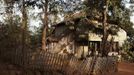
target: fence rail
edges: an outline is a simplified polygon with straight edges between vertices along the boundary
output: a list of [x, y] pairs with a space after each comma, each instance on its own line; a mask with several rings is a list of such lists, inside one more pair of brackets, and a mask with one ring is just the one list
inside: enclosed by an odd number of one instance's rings
[[[1, 59], [2, 60], [10, 63], [21, 67], [26, 70], [29, 70], [39, 72], [44, 72], [40, 74], [49, 75], [80, 75], [92, 75], [90, 74], [97, 75], [107, 75], [108, 73], [112, 73], [116, 72], [117, 68], [117, 61], [115, 57], [90, 57], [83, 60], [79, 60], [79, 59], [73, 56], [61, 55], [48, 52], [27, 52], [24, 54], [20, 53], [22, 52], [7, 52], [0, 55]], [[28, 73], [27, 75], [29, 75]]]

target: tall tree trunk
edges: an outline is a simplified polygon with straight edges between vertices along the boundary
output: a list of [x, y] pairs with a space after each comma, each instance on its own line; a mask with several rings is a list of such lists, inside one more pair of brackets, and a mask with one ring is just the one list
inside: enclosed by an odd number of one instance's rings
[[105, 0], [105, 4], [103, 14], [103, 32], [102, 45], [102, 56], [107, 56], [107, 48], [106, 50], [107, 44], [107, 37], [108, 39], [107, 27], [108, 25], [107, 20], [108, 6], [108, 0]]
[[22, 4], [22, 11], [21, 9], [22, 15], [22, 27], [21, 25], [22, 31], [22, 51], [24, 55], [25, 53], [26, 42], [26, 38], [27, 34], [26, 36], [27, 32], [26, 34], [27, 30], [27, 18], [28, 20], [27, 15], [25, 4], [25, 0], [23, 0], [22, 2], [23, 6]]
[[46, 50], [46, 40], [48, 27], [48, 0], [45, 0], [45, 9], [43, 9], [45, 14], [44, 15], [44, 19], [43, 24], [44, 22], [44, 28], [43, 26], [44, 30], [43, 28], [42, 39], [42, 50]]

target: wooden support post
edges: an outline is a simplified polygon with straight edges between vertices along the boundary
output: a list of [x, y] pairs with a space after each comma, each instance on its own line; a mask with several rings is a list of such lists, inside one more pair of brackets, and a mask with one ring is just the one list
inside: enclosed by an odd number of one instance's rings
[[88, 40], [88, 57], [89, 55], [89, 45], [90, 45]]
[[83, 43], [83, 58], [84, 56], [84, 41]]

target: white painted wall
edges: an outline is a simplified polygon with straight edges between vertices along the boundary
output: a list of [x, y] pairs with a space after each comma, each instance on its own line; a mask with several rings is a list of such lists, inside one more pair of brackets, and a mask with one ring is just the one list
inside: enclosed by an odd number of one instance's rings
[[[119, 45], [122, 46], [122, 45], [127, 38], [127, 34], [123, 29], [119, 29], [119, 32], [118, 30], [117, 35], [111, 36], [113, 35], [109, 35], [108, 38], [109, 42], [113, 36], [114, 39], [114, 41], [119, 42]], [[101, 40], [102, 36], [103, 35], [98, 35], [94, 33], [90, 32], [89, 31], [88, 38], [89, 36], [88, 40], [91, 41], [102, 41], [102, 38]]]

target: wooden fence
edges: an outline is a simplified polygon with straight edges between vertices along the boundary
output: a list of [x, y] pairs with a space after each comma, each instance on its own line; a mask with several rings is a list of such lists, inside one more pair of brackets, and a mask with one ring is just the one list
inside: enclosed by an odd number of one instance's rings
[[[93, 57], [89, 57], [85, 59], [81, 60], [73, 56], [69, 56], [65, 55], [55, 54], [53, 53], [40, 51], [36, 52], [27, 52], [24, 54], [20, 53], [22, 52], [14, 52], [4, 53], [0, 55], [2, 61], [5, 61], [9, 63], [20, 67], [28, 73], [24, 73], [21, 75], [106, 75], [111, 73], [111, 74], [117, 71], [117, 61], [115, 57], [96, 57], [98, 56]], [[34, 74], [35, 73], [29, 74], [28, 70], [29, 71], [35, 72], [39, 72]]]

